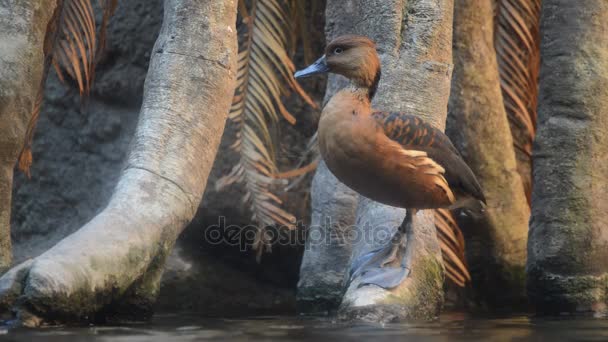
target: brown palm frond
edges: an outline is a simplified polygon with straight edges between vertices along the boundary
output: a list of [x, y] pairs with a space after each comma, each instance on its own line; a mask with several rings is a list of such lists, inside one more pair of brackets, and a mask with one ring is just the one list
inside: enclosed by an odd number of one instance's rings
[[[316, 105], [292, 77], [295, 69], [289, 54], [290, 48], [294, 43], [290, 6], [293, 1], [281, 0], [253, 0], [248, 7], [244, 0], [239, 0], [239, 12], [246, 30], [244, 39], [238, 57], [237, 85], [229, 118], [237, 125], [236, 140], [232, 146], [240, 155], [240, 159], [229, 175], [221, 178], [216, 185], [219, 189], [236, 182], [243, 182], [246, 192], [245, 201], [249, 206], [260, 229], [257, 236], [263, 236], [264, 227], [278, 224], [285, 227], [294, 228], [295, 217], [281, 208], [282, 200], [272, 192], [274, 185], [286, 183], [277, 177], [279, 173], [277, 169], [275, 148], [278, 144], [274, 131], [282, 117], [291, 124], [295, 123], [295, 118], [282, 103], [283, 96], [295, 92], [314, 108]], [[256, 243], [255, 247], [261, 248], [261, 243]], [[266, 240], [258, 238], [258, 242]]]
[[498, 0], [496, 18], [495, 43], [501, 86], [505, 107], [510, 123], [519, 170], [529, 203], [532, 189], [531, 166], [531, 160], [532, 146], [536, 130], [538, 83], [538, 77], [540, 66], [540, 36], [539, 29], [541, 0]]
[[[308, 174], [316, 170], [318, 164], [321, 159], [320, 152], [318, 148], [318, 132], [315, 132], [313, 136], [309, 140], [305, 148], [302, 152], [293, 174], [289, 171], [288, 171], [279, 175], [280, 176], [288, 173], [289, 177], [283, 177], [291, 179], [285, 190], [290, 191], [300, 185], [306, 178]], [[298, 174], [298, 170], [306, 171]]]
[[435, 220], [435, 224], [442, 253], [446, 273], [446, 277], [460, 287], [464, 287], [467, 282], [472, 281], [467, 267], [464, 253], [465, 241], [460, 229], [449, 210], [443, 209], [436, 209], [434, 212]]
[[[109, 21], [110, 17], [113, 15], [116, 10], [118, 4], [118, 0], [99, 0], [103, 13], [98, 38], [98, 52], [105, 50], [106, 44], [106, 38], [107, 28]], [[99, 53], [98, 53], [96, 63], [99, 58]]]
[[103, 10], [103, 19], [98, 32], [95, 20], [95, 15], [91, 0], [59, 0], [55, 13], [47, 28], [44, 45], [44, 51], [45, 59], [43, 76], [26, 133], [26, 139], [19, 158], [18, 167], [29, 176], [32, 159], [31, 146], [43, 99], [44, 86], [51, 67], [55, 69], [59, 79], [63, 82], [66, 78], [64, 72], [77, 83], [81, 98], [89, 95], [94, 76], [95, 65], [97, 61], [98, 52], [105, 47], [106, 28], [110, 17], [116, 9], [117, 0], [100, 0], [100, 4]]
[[[303, 49], [304, 61], [306, 65], [313, 64], [315, 56], [312, 46], [311, 36], [312, 24], [310, 21], [311, 16], [315, 14], [319, 5], [317, 0], [304, 1], [298, 0], [292, 0], [292, 20], [295, 24], [293, 35], [294, 41], [300, 38], [302, 47]], [[294, 44], [292, 53], [295, 53], [295, 49], [296, 45]]]
[[283, 172], [279, 173], [275, 176], [275, 178], [280, 179], [289, 179], [297, 177], [300, 177], [311, 172], [315, 170], [318, 164], [318, 159], [316, 159], [304, 166], [298, 168]]

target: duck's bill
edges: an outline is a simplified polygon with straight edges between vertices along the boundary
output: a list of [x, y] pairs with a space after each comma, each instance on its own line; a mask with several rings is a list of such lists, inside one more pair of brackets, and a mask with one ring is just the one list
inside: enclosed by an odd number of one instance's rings
[[327, 57], [323, 56], [316, 61], [316, 62], [304, 69], [296, 72], [294, 75], [295, 78], [303, 78], [311, 76], [317, 74], [326, 73], [330, 71], [330, 70], [326, 63], [326, 58]]

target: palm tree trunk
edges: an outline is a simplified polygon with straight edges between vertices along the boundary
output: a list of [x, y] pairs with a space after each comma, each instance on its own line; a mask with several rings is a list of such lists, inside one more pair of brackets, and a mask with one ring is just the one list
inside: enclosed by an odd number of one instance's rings
[[107, 207], [83, 227], [34, 260], [26, 271], [9, 271], [0, 281], [0, 305], [8, 306], [22, 287], [23, 291], [18, 309], [25, 324], [37, 325], [45, 318], [58, 317], [62, 320], [98, 320], [126, 312], [133, 314], [149, 313], [156, 297], [165, 260], [178, 236], [198, 208], [219, 143], [232, 97], [236, 72], [236, 1], [166, 0], [163, 26], [154, 47], [146, 82], [139, 122], [126, 166]]
[[50, 0], [29, 1], [19, 0], [9, 0], [0, 2], [0, 56], [0, 133], [0, 190], [0, 275], [11, 265], [10, 213], [13, 176], [13, 169], [24, 140], [27, 124], [30, 118], [42, 77], [44, 56], [42, 48], [48, 23], [52, 17], [56, 6], [56, 1]]
[[534, 186], [532, 200], [532, 217], [529, 237], [527, 270], [529, 295], [540, 312], [593, 312], [600, 315], [608, 314], [608, 215], [608, 105], [608, 1], [592, 1], [543, 0], [541, 20], [541, 65], [538, 128], [533, 156], [534, 166]]
[[496, 55], [493, 43], [494, 29], [492, 2], [484, 0], [455, 1], [454, 26], [454, 73], [449, 108], [448, 122], [446, 131], [478, 178], [488, 201], [487, 215], [477, 222], [459, 220], [467, 241], [467, 257], [471, 269], [473, 286], [478, 300], [495, 307], [512, 306], [525, 303], [524, 270], [525, 266], [529, 211], [521, 179], [518, 173], [512, 137], [501, 93]]
[[[341, 34], [356, 33], [369, 36], [376, 41], [383, 65], [382, 76], [378, 93], [374, 101], [375, 108], [412, 113], [443, 129], [445, 122], [452, 67], [452, 0], [388, 1], [384, 0], [336, 1], [327, 2], [326, 25], [328, 40]], [[344, 318], [383, 321], [402, 319], [414, 319], [434, 317], [438, 312], [443, 302], [443, 270], [441, 253], [432, 219], [433, 215], [431, 211], [418, 214], [418, 224], [414, 231], [412, 276], [396, 289], [387, 291], [374, 286], [357, 287], [357, 279], [352, 282], [344, 296], [339, 314]], [[336, 177], [328, 177], [326, 168], [320, 167], [313, 183], [313, 226], [330, 235], [332, 227], [319, 219], [330, 217], [340, 222], [343, 227], [355, 224], [346, 235], [357, 239], [338, 248], [344, 248], [343, 252], [330, 252], [341, 257], [334, 259], [332, 270], [343, 270], [342, 279], [339, 272], [334, 272], [336, 276], [323, 279], [323, 269], [312, 267], [316, 260], [329, 257], [321, 253], [311, 253], [307, 250], [304, 258], [299, 291], [321, 284], [326, 285], [335, 280], [334, 288], [343, 288], [345, 272], [349, 267], [349, 261], [344, 255], [352, 254], [353, 259], [371, 250], [379, 244], [386, 243], [388, 239], [372, 239], [381, 230], [389, 237], [404, 219], [405, 211], [363, 199], [357, 200], [350, 199], [353, 195], [343, 186], [337, 186]], [[339, 76], [331, 76], [326, 99], [344, 84]], [[329, 197], [314, 201], [322, 193]], [[323, 247], [318, 250], [329, 252], [331, 247]], [[341, 291], [337, 291], [329, 297], [340, 296]], [[323, 189], [337, 189], [331, 193]]]

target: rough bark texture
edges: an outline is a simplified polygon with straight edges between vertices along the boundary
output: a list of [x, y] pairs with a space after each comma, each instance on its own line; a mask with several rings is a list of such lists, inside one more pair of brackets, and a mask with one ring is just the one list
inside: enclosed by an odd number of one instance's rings
[[[328, 1], [326, 13], [326, 30], [328, 41], [341, 34], [353, 33], [366, 35], [375, 40], [382, 62], [383, 71], [378, 93], [373, 104], [375, 108], [396, 111], [404, 111], [421, 117], [440, 128], [444, 128], [451, 75], [452, 1], [448, 0], [383, 0], [349, 1]], [[357, 290], [357, 279], [348, 288], [340, 309], [340, 315], [345, 318], [379, 321], [412, 318], [429, 318], [437, 314], [443, 300], [443, 274], [440, 251], [432, 221], [432, 213], [419, 213], [413, 241], [414, 252], [412, 276], [398, 288], [392, 291], [386, 291], [374, 286], [367, 286]], [[312, 192], [313, 199], [326, 194], [329, 198], [313, 202], [313, 227], [320, 226], [322, 230], [331, 231], [323, 220], [328, 217], [339, 220], [343, 229], [354, 222], [349, 217], [356, 209], [355, 224], [348, 234], [354, 236], [352, 258], [356, 257], [387, 241], [405, 216], [404, 210], [381, 205], [365, 199], [359, 200], [352, 198], [353, 194], [342, 185], [336, 185], [337, 179], [328, 175], [329, 171], [321, 166], [315, 176]], [[316, 286], [332, 290], [322, 296], [327, 303], [336, 303], [340, 301], [338, 288], [342, 287], [344, 273], [349, 267], [350, 242], [341, 246], [324, 246], [313, 253], [305, 252], [299, 290], [301, 294]], [[331, 76], [326, 99], [330, 98], [345, 82], [339, 76]], [[326, 265], [332, 258], [334, 264], [329, 273], [321, 268], [309, 267], [319, 261], [319, 265]], [[315, 301], [315, 296], [299, 296], [300, 300]], [[383, 232], [376, 238], [364, 238], [376, 236], [377, 232]]]
[[493, 44], [493, 31], [494, 27], [492, 2], [484, 0], [455, 1], [454, 26], [454, 71], [449, 106], [449, 113], [446, 131], [478, 178], [486, 196], [488, 205], [485, 217], [476, 222], [462, 219], [460, 223], [467, 239], [467, 257], [471, 270], [475, 297], [483, 303], [496, 307], [512, 307], [525, 301], [524, 271], [526, 259], [526, 251], [529, 211], [521, 179], [518, 174], [512, 138], [502, 98], [495, 50]]
[[529, 295], [540, 312], [593, 312], [599, 315], [607, 315], [608, 292], [608, 182], [608, 63], [608, 3], [604, 1], [573, 2], [565, 0], [544, 0], [541, 19], [541, 64], [538, 132], [534, 149], [534, 186], [532, 202], [532, 217], [529, 237], [527, 270]]
[[[11, 283], [11, 277], [0, 278], [0, 288], [13, 288], [25, 282], [20, 309], [23, 318], [33, 324], [40, 323], [36, 318], [28, 319], [29, 314], [64, 319], [96, 320], [115, 313], [149, 312], [157, 293], [164, 263], [178, 235], [194, 215], [202, 196], [222, 133], [234, 86], [236, 43], [236, 1], [203, 2], [187, 0], [166, 0], [163, 27], [153, 50], [140, 117], [129, 158], [113, 195], [105, 209], [82, 228], [34, 260], [28, 272], [21, 272], [24, 278]], [[12, 291], [0, 292], [1, 299]]]
[[13, 177], [13, 169], [24, 140], [27, 124], [30, 118], [42, 77], [44, 56], [42, 48], [48, 23], [54, 13], [56, 2], [52, 0], [36, 1], [6, 0], [0, 2], [0, 71], [0, 133], [0, 190], [0, 275], [11, 265], [11, 247], [10, 228], [11, 200]]
[[312, 182], [311, 204], [312, 210], [311, 224], [307, 233], [305, 252], [300, 269], [300, 279], [298, 283], [297, 299], [298, 311], [308, 313], [332, 312], [339, 308], [348, 276], [348, 263], [351, 257], [353, 244], [352, 233], [355, 224], [357, 204], [359, 200], [358, 194], [340, 182], [328, 169], [325, 163], [321, 161]]

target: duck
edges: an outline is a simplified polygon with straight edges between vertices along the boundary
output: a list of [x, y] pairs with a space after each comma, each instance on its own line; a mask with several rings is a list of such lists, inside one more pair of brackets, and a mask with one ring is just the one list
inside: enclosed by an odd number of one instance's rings
[[349, 79], [349, 85], [336, 93], [323, 108], [318, 127], [318, 139], [320, 154], [328, 168], [341, 182], [363, 196], [386, 205], [406, 209], [405, 218], [387, 245], [354, 261], [351, 270], [351, 279], [360, 278], [359, 286], [374, 285], [389, 289], [397, 287], [411, 274], [411, 231], [415, 229], [414, 220], [418, 210], [446, 208], [450, 210], [465, 209], [471, 212], [482, 212], [485, 207], [486, 201], [483, 191], [475, 175], [447, 136], [440, 130], [416, 116], [401, 112], [374, 109], [371, 105], [381, 78], [381, 62], [377, 52], [375, 42], [366, 36], [356, 35], [342, 35], [333, 40], [325, 47], [325, 53], [311, 65], [295, 73], [294, 78], [299, 79], [323, 73], [336, 73]]

